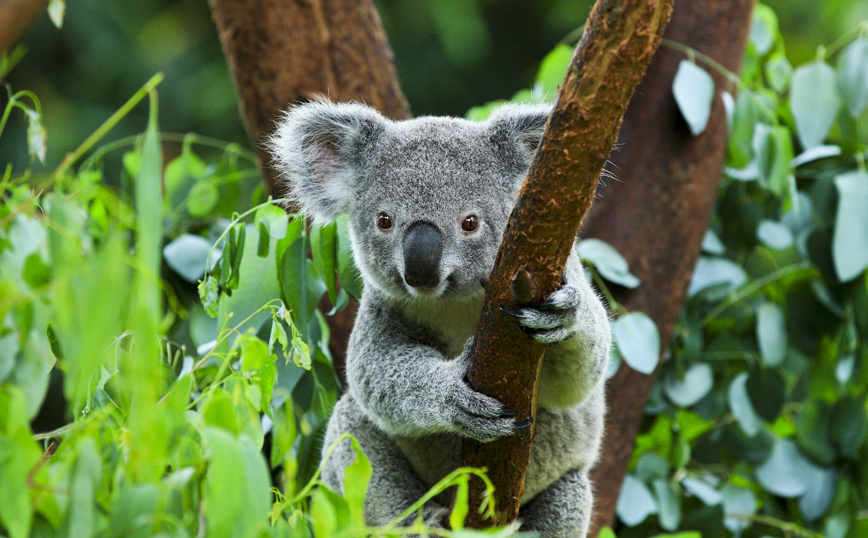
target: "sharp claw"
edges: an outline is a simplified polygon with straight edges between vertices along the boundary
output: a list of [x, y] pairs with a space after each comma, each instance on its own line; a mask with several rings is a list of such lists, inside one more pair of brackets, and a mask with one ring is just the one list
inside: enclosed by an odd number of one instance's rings
[[505, 410], [501, 412], [500, 417], [503, 418], [507, 418], [514, 417], [518, 415], [518, 412], [514, 410]]
[[536, 329], [530, 328], [520, 324], [517, 324], [519, 330], [520, 330], [527, 335], [531, 336], [535, 336], [540, 332]]
[[516, 422], [513, 426], [513, 430], [517, 430], [524, 429], [529, 427], [534, 423], [534, 419], [531, 417], [520, 422]]
[[500, 306], [499, 308], [501, 312], [502, 312], [508, 315], [518, 318], [522, 318], [522, 314], [518, 312], [508, 309], [504, 306]]

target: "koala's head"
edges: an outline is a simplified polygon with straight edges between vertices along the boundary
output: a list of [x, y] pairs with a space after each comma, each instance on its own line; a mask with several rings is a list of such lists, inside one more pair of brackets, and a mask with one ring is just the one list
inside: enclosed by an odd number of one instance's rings
[[347, 213], [353, 249], [366, 286], [375, 286], [391, 297], [400, 299], [462, 297], [481, 293], [480, 279], [488, 276], [492, 268], [515, 197], [543, 131], [550, 107], [542, 105], [508, 105], [497, 109], [485, 123], [453, 118], [427, 117], [397, 122], [388, 120], [372, 108], [357, 104], [336, 104], [320, 101], [294, 107], [283, 117], [269, 145], [279, 170], [304, 211], [322, 224]]

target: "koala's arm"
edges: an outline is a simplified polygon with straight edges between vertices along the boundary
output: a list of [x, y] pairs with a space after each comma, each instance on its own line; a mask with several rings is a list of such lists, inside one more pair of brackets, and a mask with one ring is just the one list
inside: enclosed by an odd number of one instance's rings
[[374, 423], [389, 434], [414, 437], [443, 432], [453, 432], [485, 442], [510, 434], [515, 429], [530, 425], [516, 420], [516, 414], [505, 409], [499, 401], [472, 390], [464, 380], [469, 366], [469, 343], [457, 358], [448, 358], [434, 348], [418, 342], [381, 309], [363, 302], [350, 342], [347, 359], [347, 375], [350, 392]]
[[579, 404], [602, 382], [608, 365], [611, 343], [611, 334], [607, 312], [600, 299], [584, 276], [581, 263], [574, 250], [569, 257], [565, 272], [565, 288], [574, 289], [578, 298], [570, 329], [573, 336], [550, 347], [546, 352], [541, 371], [539, 405], [548, 409], [563, 409]]

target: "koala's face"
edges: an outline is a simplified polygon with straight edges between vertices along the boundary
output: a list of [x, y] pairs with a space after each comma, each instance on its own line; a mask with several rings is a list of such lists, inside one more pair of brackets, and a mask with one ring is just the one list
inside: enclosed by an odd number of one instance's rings
[[328, 221], [343, 213], [348, 214], [354, 253], [366, 286], [372, 285], [397, 299], [464, 297], [481, 293], [480, 280], [490, 274], [517, 191], [545, 124], [549, 108], [537, 106], [512, 106], [499, 109], [484, 123], [451, 118], [423, 118], [401, 122], [390, 122], [368, 107], [315, 102], [290, 110], [272, 141], [272, 150], [302, 207], [319, 221]]

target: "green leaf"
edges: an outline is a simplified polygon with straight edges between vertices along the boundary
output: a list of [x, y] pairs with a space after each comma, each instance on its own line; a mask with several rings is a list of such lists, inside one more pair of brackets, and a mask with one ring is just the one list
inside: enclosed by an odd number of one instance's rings
[[787, 192], [789, 185], [788, 180], [791, 173], [791, 163], [793, 159], [793, 151], [790, 132], [787, 128], [779, 126], [770, 126], [763, 124], [758, 124], [755, 129], [752, 143], [760, 175], [760, 183], [778, 196], [782, 196]]
[[172, 212], [182, 205], [189, 194], [192, 186], [198, 182], [205, 180], [207, 165], [192, 150], [192, 141], [190, 137], [185, 137], [181, 155], [169, 162], [166, 166], [164, 172], [165, 203], [167, 212]]
[[799, 506], [802, 516], [809, 522], [814, 522], [818, 520], [827, 513], [833, 502], [838, 484], [838, 474], [834, 468], [828, 469], [817, 469], [810, 473], [807, 491], [799, 500]]
[[786, 330], [784, 313], [775, 303], [765, 302], [757, 309], [757, 316], [756, 333], [760, 350], [767, 366], [777, 366], [781, 364], [786, 356], [788, 342]]
[[315, 225], [311, 227], [311, 250], [314, 263], [319, 269], [321, 273], [327, 289], [329, 298], [334, 306], [337, 302], [337, 286], [336, 273], [338, 264], [337, 239], [337, 224], [333, 222], [323, 226]]
[[25, 538], [30, 536], [33, 513], [31, 506], [30, 488], [28, 484], [33, 478], [30, 474], [42, 456], [42, 451], [33, 439], [29, 426], [24, 392], [17, 387], [8, 385], [0, 385], [0, 477], [0, 507], [0, 523], [11, 538]]
[[229, 395], [222, 388], [214, 387], [208, 393], [201, 407], [200, 412], [206, 424], [219, 427], [229, 431], [237, 436], [239, 429], [235, 408]]
[[786, 385], [784, 380], [777, 371], [763, 369], [752, 372], [747, 379], [746, 388], [753, 408], [761, 418], [770, 423], [776, 420], [785, 402], [786, 396]]
[[790, 93], [790, 108], [796, 124], [798, 136], [803, 148], [807, 149], [821, 144], [826, 138], [836, 119], [842, 103], [838, 92], [835, 70], [824, 62], [818, 60], [802, 66], [794, 71]]
[[763, 4], [756, 4], [753, 14], [750, 35], [750, 40], [754, 45], [760, 56], [763, 56], [769, 52], [776, 41], [779, 34], [777, 17], [774, 11], [769, 7]]
[[795, 443], [787, 439], [778, 439], [775, 444], [768, 460], [756, 469], [756, 476], [765, 490], [775, 495], [787, 498], [794, 498], [805, 494], [810, 484], [812, 474], [817, 468], [808, 461], [799, 451]]
[[832, 247], [832, 252], [835, 270], [840, 282], [846, 282], [852, 280], [862, 273], [868, 265], [868, 197], [868, 172], [854, 171], [836, 176], [835, 182], [839, 195]]
[[163, 249], [163, 256], [167, 264], [171, 268], [185, 280], [196, 284], [205, 273], [208, 256], [212, 246], [209, 241], [200, 236], [185, 233], [167, 244]]
[[564, 44], [559, 44], [550, 52], [546, 56], [542, 62], [536, 78], [536, 82], [541, 85], [545, 99], [549, 101], [553, 100], [557, 94], [558, 87], [563, 81], [568, 67], [574, 53], [574, 47]]
[[341, 215], [336, 221], [338, 242], [338, 269], [339, 279], [342, 287], [350, 295], [357, 300], [361, 298], [362, 290], [362, 282], [360, 273], [355, 264], [349, 235], [348, 220], [346, 215]]
[[287, 400], [283, 405], [275, 408], [273, 416], [272, 443], [270, 458], [272, 468], [282, 465], [287, 476], [287, 483], [292, 484], [296, 463], [292, 456], [292, 449], [297, 437], [297, 430], [295, 418], [293, 414], [293, 404], [291, 400]]
[[728, 159], [727, 163], [732, 167], [738, 169], [746, 167], [753, 160], [753, 133], [760, 116], [759, 106], [755, 95], [750, 89], [744, 89], [737, 95], [732, 120], [732, 125], [727, 149]]
[[839, 57], [837, 78], [839, 87], [850, 114], [854, 119], [858, 119], [868, 102], [868, 36], [863, 34], [844, 49]]
[[633, 476], [628, 474], [625, 477], [616, 505], [616, 512], [620, 520], [628, 527], [634, 527], [643, 522], [648, 516], [657, 512], [658, 508], [655, 499], [645, 484]]
[[95, 526], [97, 517], [96, 510], [96, 498], [100, 484], [101, 468], [99, 454], [93, 438], [85, 438], [76, 448], [77, 457], [69, 481], [69, 504], [64, 525], [66, 536], [93, 536], [96, 530]]
[[365, 527], [364, 510], [364, 503], [372, 473], [372, 466], [356, 439], [352, 439], [352, 447], [355, 453], [354, 462], [344, 468], [343, 489], [343, 495], [346, 500], [353, 523], [360, 528]]
[[154, 522], [159, 501], [159, 492], [155, 485], [146, 483], [130, 485], [121, 490], [111, 507], [109, 518], [109, 536], [120, 538], [146, 538], [153, 535]]
[[736, 486], [731, 484], [724, 487], [721, 491], [723, 498], [723, 502], [724, 512], [726, 516], [723, 523], [725, 527], [737, 536], [750, 526], [751, 522], [743, 517], [732, 517], [733, 515], [748, 516], [752, 516], [756, 514], [757, 510], [757, 498], [754, 492], [749, 489]]
[[14, 368], [15, 364], [15, 360], [20, 348], [18, 337], [15, 333], [10, 332], [0, 338], [0, 384], [7, 378]]
[[670, 371], [664, 379], [664, 390], [668, 398], [679, 407], [690, 407], [706, 396], [713, 386], [713, 373], [711, 367], [705, 363], [692, 364], [685, 373], [683, 380], [677, 377], [674, 371]]
[[772, 89], [779, 93], [784, 93], [788, 87], [790, 82], [793, 70], [785, 55], [776, 53], [772, 55], [768, 62], [764, 63], [764, 72], [767, 80]]
[[720, 504], [723, 500], [723, 495], [713, 486], [704, 480], [699, 478], [689, 477], [685, 477], [682, 481], [682, 485], [691, 493], [702, 501], [706, 506], [714, 506]]
[[49, 283], [51, 279], [51, 268], [46, 265], [38, 253], [34, 253], [27, 257], [23, 268], [22, 275], [25, 281], [31, 288], [36, 289], [41, 287]]
[[204, 310], [208, 316], [215, 317], [218, 315], [219, 286], [217, 280], [208, 274], [204, 280], [199, 283], [197, 288]]
[[709, 228], [706, 231], [702, 241], [702, 251], [710, 254], [721, 255], [725, 253], [725, 246], [714, 231]]
[[622, 357], [631, 368], [645, 374], [651, 374], [657, 367], [660, 351], [660, 337], [656, 324], [646, 314], [639, 312], [632, 312], [619, 317], [612, 324], [613, 336]]
[[762, 420], [757, 414], [752, 405], [747, 391], [746, 384], [748, 377], [747, 372], [742, 372], [735, 377], [731, 383], [728, 394], [729, 407], [743, 432], [750, 437], [754, 437], [762, 428]]
[[866, 414], [864, 398], [859, 399], [848, 396], [838, 401], [835, 406], [831, 418], [830, 431], [832, 440], [837, 448], [839, 453], [845, 457], [854, 461], [860, 461], [859, 454], [868, 434], [868, 418]]
[[693, 136], [699, 136], [706, 128], [710, 115], [711, 107], [714, 97], [714, 81], [706, 70], [687, 60], [682, 60], [674, 77], [672, 90], [677, 105]]
[[670, 531], [674, 531], [678, 528], [681, 518], [681, 498], [668, 481], [663, 479], [657, 479], [653, 481], [653, 487], [659, 506], [659, 522], [661, 527], [665, 530]]
[[701, 256], [698, 261], [694, 270], [688, 290], [688, 295], [692, 297], [701, 291], [712, 286], [726, 285], [727, 291], [740, 287], [747, 281], [747, 274], [740, 266], [729, 260], [721, 258], [716, 258]]
[[757, 238], [767, 246], [775, 250], [782, 250], [788, 248], [794, 244], [794, 238], [792, 232], [787, 226], [779, 222], [771, 220], [763, 220], [757, 229]]
[[821, 145], [808, 148], [792, 159], [791, 166], [795, 168], [818, 160], [841, 155], [842, 151], [840, 146], [832, 145]]
[[251, 336], [244, 336], [241, 342], [242, 371], [253, 374], [253, 380], [260, 388], [262, 397], [260, 403], [259, 410], [264, 412], [271, 418], [271, 397], [277, 374], [275, 364], [276, 357], [270, 353], [267, 344], [258, 338]]
[[206, 216], [212, 211], [219, 201], [219, 193], [217, 188], [213, 183], [206, 178], [195, 183], [191, 189], [187, 198], [187, 209], [191, 216], [198, 217]]
[[627, 261], [618, 253], [616, 249], [606, 242], [598, 239], [589, 238], [579, 242], [577, 248], [579, 256], [585, 261], [593, 264], [603, 278], [612, 282], [628, 288], [636, 288], [640, 283], [639, 279], [630, 273]]

